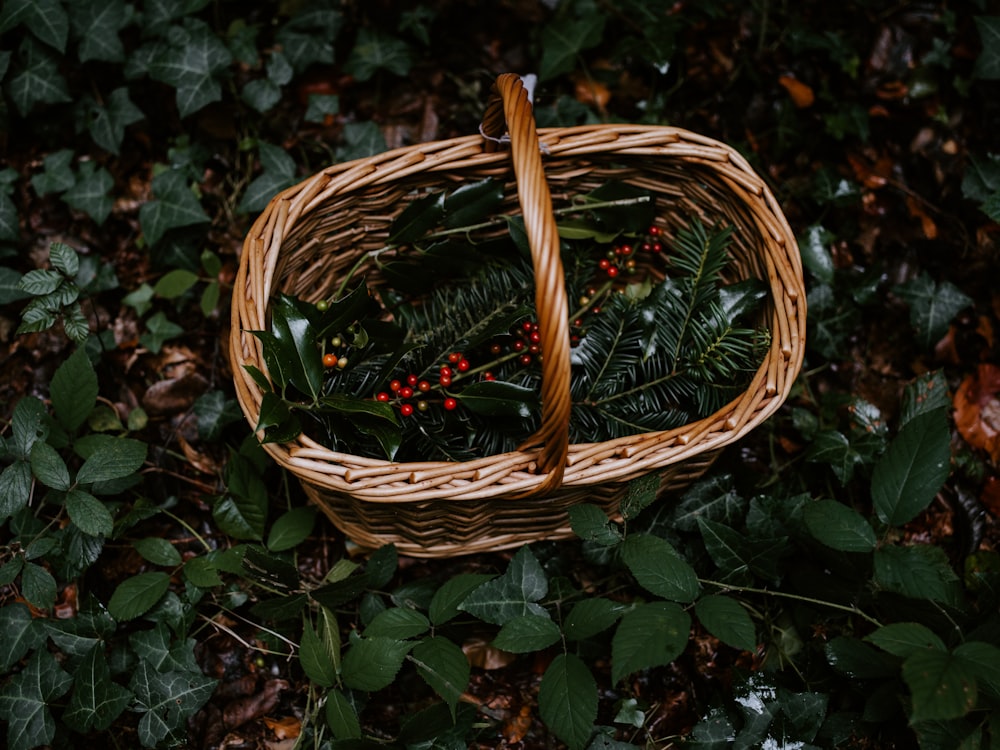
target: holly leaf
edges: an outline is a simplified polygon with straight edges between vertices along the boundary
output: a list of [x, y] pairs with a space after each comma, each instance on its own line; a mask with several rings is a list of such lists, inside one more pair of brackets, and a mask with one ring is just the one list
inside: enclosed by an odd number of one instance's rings
[[178, 169], [169, 169], [155, 176], [151, 185], [155, 200], [145, 203], [140, 209], [139, 216], [141, 228], [148, 243], [155, 246], [168, 231], [177, 228], [207, 224], [210, 220], [189, 185], [184, 170]]
[[414, 242], [421, 238], [428, 232], [440, 224], [444, 217], [446, 196], [444, 191], [427, 195], [412, 201], [406, 207], [394, 220], [389, 229], [388, 243], [405, 244]]
[[55, 721], [47, 705], [66, 693], [73, 681], [72, 677], [60, 668], [54, 657], [45, 649], [38, 649], [33, 653], [24, 670], [14, 676], [0, 691], [0, 717], [8, 723], [7, 737], [9, 750], [25, 750], [50, 744], [55, 734]]
[[502, 381], [479, 381], [463, 389], [456, 397], [460, 403], [474, 413], [490, 417], [514, 417], [526, 419], [537, 413], [540, 406], [539, 396], [533, 389]]

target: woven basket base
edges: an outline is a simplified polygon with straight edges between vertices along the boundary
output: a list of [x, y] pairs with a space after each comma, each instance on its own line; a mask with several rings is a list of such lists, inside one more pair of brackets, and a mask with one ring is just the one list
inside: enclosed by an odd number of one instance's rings
[[[613, 520], [621, 520], [619, 505], [628, 485], [624, 483], [608, 483], [579, 487], [565, 487], [543, 498], [509, 499], [494, 502], [486, 506], [479, 502], [457, 502], [453, 500], [434, 500], [401, 504], [368, 502], [315, 485], [303, 479], [301, 483], [308, 498], [324, 512], [338, 530], [362, 550], [372, 550], [387, 544], [394, 544], [400, 554], [411, 557], [436, 558], [508, 549], [543, 540], [554, 541], [574, 537], [569, 520], [569, 509], [576, 504], [587, 503], [599, 506]], [[691, 459], [671, 466], [661, 472], [658, 496], [677, 493], [702, 476], [721, 453], [721, 449], [702, 453]]]

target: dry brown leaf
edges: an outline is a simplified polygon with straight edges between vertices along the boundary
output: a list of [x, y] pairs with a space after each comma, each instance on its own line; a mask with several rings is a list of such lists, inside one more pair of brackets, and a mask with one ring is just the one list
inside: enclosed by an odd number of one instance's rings
[[934, 221], [924, 209], [919, 200], [912, 195], [908, 195], [906, 201], [907, 207], [912, 217], [919, 218], [924, 236], [928, 239], [936, 239], [938, 232], [936, 224]]
[[293, 716], [276, 719], [272, 719], [268, 717], [263, 718], [264, 724], [268, 727], [278, 740], [295, 739], [301, 732], [301, 720]]
[[779, 84], [786, 89], [796, 107], [801, 108], [807, 108], [813, 105], [815, 98], [815, 94], [810, 86], [791, 76], [781, 75], [778, 80]]
[[198, 372], [191, 372], [180, 377], [163, 380], [155, 383], [148, 388], [142, 399], [143, 408], [151, 415], [156, 416], [184, 412], [191, 408], [195, 400], [211, 387], [208, 380]]
[[462, 643], [462, 649], [471, 666], [486, 670], [502, 669], [512, 663], [517, 657], [516, 655], [496, 648], [490, 645], [489, 641], [479, 638], [471, 638]]
[[581, 74], [577, 74], [573, 76], [575, 98], [580, 102], [588, 106], [595, 106], [600, 110], [604, 110], [609, 102], [611, 97], [610, 91], [603, 83], [596, 81]]
[[260, 692], [254, 695], [232, 701], [223, 709], [223, 721], [226, 727], [231, 728], [238, 727], [253, 719], [260, 717], [274, 709], [278, 702], [281, 691], [289, 688], [289, 683], [284, 680], [275, 679], [266, 682]]
[[1000, 464], [1000, 367], [987, 363], [979, 364], [976, 371], [965, 378], [957, 390], [953, 399], [956, 426], [964, 439], [972, 446], [988, 453], [994, 463]]
[[521, 707], [517, 716], [505, 723], [503, 729], [503, 735], [505, 740], [509, 743], [521, 742], [530, 729], [533, 722], [531, 706], [525, 705]]

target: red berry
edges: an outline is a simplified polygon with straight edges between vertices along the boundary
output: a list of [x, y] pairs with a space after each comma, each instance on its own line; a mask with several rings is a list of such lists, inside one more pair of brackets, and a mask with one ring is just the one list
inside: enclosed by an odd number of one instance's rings
[[439, 384], [443, 387], [447, 387], [451, 385], [452, 381], [452, 377], [449, 375], [441, 375], [439, 378]]
[[404, 416], [409, 416], [413, 414], [414, 408], [410, 403], [405, 403], [400, 406], [400, 413]]
[[407, 377], [407, 383], [411, 386], [417, 385], [419, 379], [417, 375], [413, 374], [409, 374]]
[[390, 390], [394, 392], [398, 392], [403, 384], [398, 380], [392, 380], [389, 385]]
[[502, 352], [502, 346], [496, 343], [490, 346], [490, 350], [492, 354], [497, 355]]
[[412, 397], [414, 392], [412, 388], [408, 386], [405, 386], [400, 389], [399, 393], [400, 397], [404, 399], [408, 399]]
[[451, 397], [449, 397], [443, 400], [443, 405], [446, 410], [453, 410], [457, 407], [458, 403], [456, 399]]
[[422, 380], [417, 383], [417, 387], [418, 391], [423, 392], [427, 392], [432, 388], [431, 383], [425, 380]]
[[651, 225], [648, 230], [648, 234], [655, 236], [660, 234], [660, 228], [655, 225]]
[[460, 359], [456, 366], [459, 372], [467, 372], [470, 368], [470, 363], [465, 359]]
[[518, 357], [521, 364], [526, 366], [530, 364], [532, 360], [531, 354], [525, 354]]
[[599, 262], [599, 267], [602, 269], [608, 269], [611, 265], [611, 261], [606, 258], [602, 258]]
[[620, 247], [621, 251], [621, 255], [626, 256], [632, 254], [633, 248], [629, 245], [624, 245]]
[[651, 251], [654, 253], [659, 253], [662, 251], [663, 247], [661, 243], [657, 242], [656, 242], [652, 244]]
[[525, 321], [522, 325], [523, 330], [527, 332], [530, 332], [535, 324], [533, 324], [533, 322], [529, 320], [530, 321]]
[[459, 362], [462, 357], [461, 352], [453, 352], [448, 355], [448, 361], [453, 364]]
[[376, 400], [380, 402], [388, 402], [391, 398], [389, 394], [385, 392], [379, 392], [376, 396]]
[[495, 380], [495, 376], [490, 372], [488, 371], [483, 374], [483, 379], [487, 381], [493, 381]]
[[322, 361], [324, 366], [328, 368], [332, 368], [336, 366], [338, 362], [338, 356], [332, 353], [328, 353], [323, 356]]
[[619, 269], [613, 266], [607, 269], [607, 275], [612, 278], [616, 277], [619, 273]]
[[538, 354], [540, 351], [540, 346], [536, 344], [533, 344], [528, 347], [528, 351], [533, 354]]
[[447, 366], [442, 366], [440, 369], [440, 377], [450, 377], [454, 374], [452, 369]]
[[518, 340], [513, 343], [512, 348], [516, 351], [521, 351], [525, 345], [523, 341]]
[[533, 343], [539, 343], [541, 339], [540, 333], [538, 331], [534, 331], [529, 335], [529, 340]]

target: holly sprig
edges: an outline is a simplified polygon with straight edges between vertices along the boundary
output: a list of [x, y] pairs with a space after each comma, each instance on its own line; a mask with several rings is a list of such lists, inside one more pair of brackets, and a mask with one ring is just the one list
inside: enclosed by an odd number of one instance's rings
[[[247, 368], [265, 393], [257, 426], [266, 441], [288, 441], [304, 430], [334, 450], [394, 460], [461, 460], [513, 450], [538, 427], [542, 337], [534, 317], [534, 278], [526, 236], [519, 217], [496, 213], [504, 197], [500, 184], [489, 179], [449, 192], [430, 193], [415, 200], [391, 225], [386, 246], [365, 256], [379, 271], [373, 284], [357, 278], [355, 287], [313, 304], [284, 294], [275, 297], [269, 330], [251, 332], [259, 338], [270, 378], [254, 367]], [[755, 319], [767, 289], [756, 279], [724, 284], [732, 227], [707, 227], [695, 217], [669, 242], [656, 222], [654, 196], [633, 186], [612, 182], [557, 208], [568, 294], [579, 304], [569, 319], [572, 334], [571, 441], [596, 442], [636, 433], [673, 428], [711, 413], [740, 392], [763, 357], [768, 335]]]

